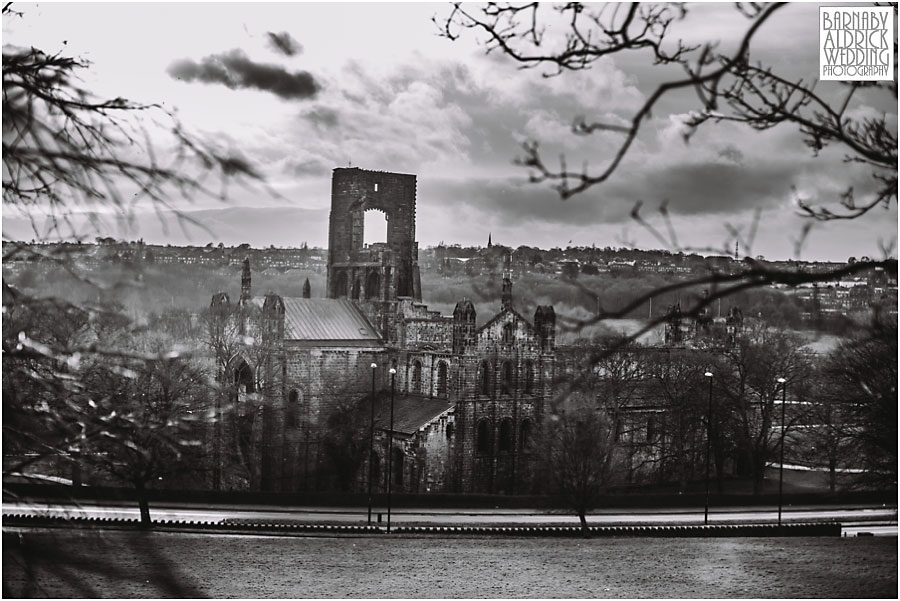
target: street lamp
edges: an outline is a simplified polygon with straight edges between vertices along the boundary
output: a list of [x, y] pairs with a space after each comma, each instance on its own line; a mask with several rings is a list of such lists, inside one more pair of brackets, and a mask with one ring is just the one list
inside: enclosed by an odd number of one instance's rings
[[374, 439], [375, 394], [375, 376], [377, 364], [373, 362], [370, 366], [372, 371], [371, 383], [370, 422], [370, 444], [368, 464], [369, 464], [368, 477], [368, 504], [367, 523], [371, 526], [372, 505], [373, 469]]
[[783, 395], [781, 417], [781, 432], [780, 455], [779, 478], [779, 494], [778, 517], [778, 526], [781, 527], [782, 521], [783, 491], [783, 478], [784, 456], [785, 428], [786, 387], [786, 379], [780, 376], [776, 381], [782, 385]]
[[704, 525], [708, 524], [710, 489], [710, 455], [712, 431], [712, 393], [713, 373], [708, 371], [703, 374], [709, 380], [708, 410], [707, 414], [706, 453], [706, 494], [704, 516]]
[[391, 378], [390, 424], [389, 425], [388, 451], [388, 462], [387, 517], [387, 533], [389, 534], [391, 530], [391, 503], [392, 481], [393, 477], [392, 472], [393, 440], [394, 416], [394, 402], [396, 369], [392, 366], [389, 371]]

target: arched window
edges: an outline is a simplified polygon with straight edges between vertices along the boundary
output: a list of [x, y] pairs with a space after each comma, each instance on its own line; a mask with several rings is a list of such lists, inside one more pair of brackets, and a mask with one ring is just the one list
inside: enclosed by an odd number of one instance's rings
[[513, 423], [510, 418], [506, 418], [501, 421], [499, 435], [499, 451], [504, 452], [510, 452], [513, 448]]
[[437, 396], [446, 396], [447, 392], [448, 370], [447, 363], [443, 361], [438, 361], [437, 378]]
[[534, 362], [531, 360], [527, 360], [525, 364], [525, 375], [524, 390], [525, 394], [533, 394], [534, 386], [534, 379], [535, 375], [534, 370]]
[[501, 385], [503, 394], [511, 394], [513, 390], [513, 366], [511, 361], [504, 361], [501, 368]]
[[245, 361], [241, 360], [240, 364], [234, 372], [234, 381], [239, 394], [244, 393], [251, 393], [255, 392], [255, 386], [253, 372], [249, 365]]
[[359, 300], [360, 296], [360, 282], [358, 278], [354, 278], [353, 286], [352, 291], [352, 300]]
[[532, 443], [532, 422], [526, 419], [521, 422], [520, 429], [519, 444], [520, 450], [525, 451], [530, 450]]
[[[378, 209], [368, 209], [363, 216], [363, 244], [367, 246], [380, 243], [384, 244], [387, 240], [388, 221], [386, 213]], [[377, 183], [374, 191], [377, 191]]]
[[393, 475], [393, 486], [402, 486], [403, 482], [403, 462], [404, 456], [402, 450], [394, 446], [393, 453], [391, 470]]
[[476, 446], [478, 454], [486, 455], [491, 453], [492, 449], [492, 445], [491, 426], [489, 420], [483, 419], [478, 424]]
[[255, 379], [252, 370], [245, 360], [240, 360], [240, 363], [234, 371], [233, 375], [236, 393], [235, 398], [237, 415], [244, 416], [248, 410], [247, 395], [255, 392]]
[[366, 299], [377, 299], [380, 295], [380, 277], [378, 272], [373, 270], [368, 275], [366, 281], [366, 286], [365, 291]]
[[343, 298], [347, 297], [348, 291], [347, 274], [344, 272], [338, 272], [335, 277], [334, 289], [335, 293], [335, 298]]
[[297, 389], [293, 389], [289, 392], [288, 401], [285, 414], [285, 426], [288, 428], [297, 428], [297, 420], [298, 408], [300, 397], [300, 393]]
[[410, 385], [411, 391], [417, 393], [421, 391], [422, 379], [422, 365], [419, 360], [415, 360], [412, 367], [411, 386]]
[[479, 383], [480, 393], [483, 395], [490, 395], [490, 368], [488, 360], [483, 360], [480, 365], [479, 376]]
[[448, 440], [453, 438], [454, 431], [454, 424], [452, 423], [448, 423], [446, 427], [446, 436]]
[[507, 345], [512, 344], [514, 337], [514, 323], [507, 323], [503, 325], [502, 336], [502, 342]]

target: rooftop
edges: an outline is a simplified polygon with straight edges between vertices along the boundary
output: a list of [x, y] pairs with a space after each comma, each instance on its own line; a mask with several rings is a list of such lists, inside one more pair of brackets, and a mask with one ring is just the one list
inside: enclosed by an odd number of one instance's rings
[[[287, 297], [283, 299], [285, 310], [285, 339], [299, 341], [322, 341], [363, 342], [380, 345], [380, 337], [366, 317], [354, 303], [345, 299], [332, 299]], [[253, 303], [262, 308], [264, 297], [254, 297]]]

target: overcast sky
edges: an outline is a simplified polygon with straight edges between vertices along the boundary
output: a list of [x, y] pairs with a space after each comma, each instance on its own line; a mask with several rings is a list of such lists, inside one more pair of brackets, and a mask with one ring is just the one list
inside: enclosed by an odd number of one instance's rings
[[[806, 198], [830, 198], [851, 183], [859, 193], [872, 187], [867, 171], [845, 163], [836, 148], [814, 159], [790, 124], [762, 133], [734, 125], [709, 125], [685, 145], [680, 121], [697, 103], [686, 93], [664, 99], [613, 179], [563, 203], [546, 185], [527, 183], [528, 171], [513, 164], [524, 139], [540, 139], [551, 160], [564, 151], [571, 165], [604, 166], [619, 138], [613, 134], [574, 138], [568, 130], [574, 117], [625, 119], [672, 71], [652, 67], [644, 54], [600, 61], [589, 71], [545, 79], [543, 70], [521, 70], [499, 55], [486, 56], [473, 31], [454, 41], [441, 38], [431, 19], [450, 12], [446, 4], [22, 4], [23, 18], [3, 17], [4, 43], [76, 55], [93, 62], [84, 82], [99, 94], [165, 104], [188, 128], [242, 154], [261, 170], [279, 197], [258, 189], [231, 189], [227, 208], [207, 200], [190, 205], [215, 233], [195, 231], [190, 242], [289, 246], [326, 244], [331, 169], [346, 165], [418, 175], [417, 236], [420, 246], [438, 244], [484, 245], [490, 232], [495, 243], [548, 247], [574, 245], [661, 247], [660, 243], [628, 217], [635, 202], [641, 199], [647, 219], [665, 230], [654, 209], [666, 198], [680, 245], [734, 248], [728, 225], [748, 233], [757, 208], [763, 213], [751, 254], [775, 258], [795, 258], [795, 243], [803, 223], [791, 201], [793, 186]], [[815, 80], [817, 68], [817, 4], [790, 5], [760, 35], [752, 50], [790, 75]], [[845, 260], [849, 256], [880, 256], [879, 243], [897, 240], [897, 204], [857, 221], [816, 225], [799, 257], [810, 260]], [[720, 39], [726, 49], [745, 22], [731, 4], [693, 6], [688, 18], [671, 33], [689, 40]], [[139, 235], [149, 242], [186, 242], [178, 228], [166, 234], [155, 218], [138, 219]], [[889, 111], [896, 128], [896, 100], [880, 107], [874, 97], [855, 114]], [[3, 234], [14, 234], [16, 223], [6, 215]], [[820, 91], [837, 84], [822, 81]]]

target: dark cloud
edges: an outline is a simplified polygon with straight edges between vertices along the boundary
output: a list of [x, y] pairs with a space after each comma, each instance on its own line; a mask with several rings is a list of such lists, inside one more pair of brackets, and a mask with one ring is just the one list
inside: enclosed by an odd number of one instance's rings
[[719, 156], [739, 165], [743, 163], [744, 155], [739, 149], [732, 145], [729, 145], [722, 148], [718, 151], [718, 156]]
[[208, 83], [220, 83], [231, 89], [255, 89], [270, 92], [284, 99], [306, 99], [315, 97], [321, 87], [310, 73], [301, 71], [292, 73], [277, 65], [257, 63], [251, 60], [240, 50], [235, 49], [226, 53], [208, 56], [198, 62], [186, 59], [172, 63], [167, 70], [168, 74], [174, 78], [190, 82], [197, 81]]
[[298, 176], [324, 176], [330, 173], [331, 169], [324, 161], [317, 159], [311, 159], [302, 161], [298, 160], [290, 161], [285, 164], [285, 172], [291, 175]]
[[324, 106], [316, 106], [303, 114], [303, 118], [318, 126], [326, 128], [335, 128], [338, 124], [338, 112], [332, 109]]
[[476, 179], [459, 182], [447, 181], [419, 184], [424, 189], [434, 187], [429, 196], [439, 202], [465, 204], [468, 211], [476, 211], [486, 219], [512, 227], [526, 227], [530, 224], [540, 223], [577, 226], [593, 223], [627, 223], [636, 202], [642, 201], [646, 216], [655, 211], [664, 200], [668, 200], [668, 211], [677, 216], [736, 214], [748, 210], [775, 206], [789, 198], [797, 169], [797, 164], [786, 162], [749, 168], [727, 163], [681, 164], [638, 174], [628, 173], [623, 170], [610, 181], [564, 201], [545, 184], [531, 184], [502, 179]]
[[788, 197], [797, 172], [797, 165], [790, 160], [782, 163], [747, 166], [741, 166], [729, 163], [703, 163], [674, 165], [648, 174], [640, 182], [632, 182], [628, 191], [633, 198], [646, 201], [648, 205], [655, 205], [667, 199], [671, 213], [680, 215], [733, 213], [755, 208], [773, 206]]
[[269, 39], [270, 46], [275, 50], [282, 53], [287, 56], [293, 56], [302, 52], [302, 45], [286, 32], [277, 33], [267, 32], [267, 35]]
[[436, 200], [442, 204], [465, 207], [462, 214], [470, 215], [473, 210], [483, 215], [478, 219], [488, 219], [509, 227], [525, 226], [539, 222], [569, 225], [581, 225], [603, 221], [621, 221], [628, 217], [631, 206], [622, 206], [613, 199], [602, 198], [592, 190], [564, 201], [552, 190], [545, 186], [506, 179], [473, 179], [462, 181], [447, 180], [431, 181], [421, 181], [422, 197]]

